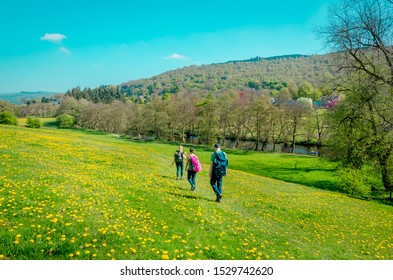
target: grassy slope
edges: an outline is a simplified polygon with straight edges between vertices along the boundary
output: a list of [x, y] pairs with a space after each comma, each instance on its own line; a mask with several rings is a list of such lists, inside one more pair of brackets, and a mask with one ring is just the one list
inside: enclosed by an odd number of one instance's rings
[[[174, 167], [170, 166], [174, 147], [169, 145], [136, 143], [118, 139], [110, 135], [97, 135], [79, 132], [43, 128], [38, 130], [19, 127], [0, 126], [0, 244], [0, 258], [7, 259], [351, 259], [393, 259], [393, 207], [350, 198], [344, 195], [231, 170], [224, 180], [224, 197], [221, 203], [214, 203], [214, 195], [208, 183], [207, 170], [210, 151], [197, 151], [204, 168], [197, 178], [197, 192], [190, 192], [187, 182], [173, 180]], [[253, 155], [230, 155], [231, 165], [244, 167], [244, 160], [253, 159]]]

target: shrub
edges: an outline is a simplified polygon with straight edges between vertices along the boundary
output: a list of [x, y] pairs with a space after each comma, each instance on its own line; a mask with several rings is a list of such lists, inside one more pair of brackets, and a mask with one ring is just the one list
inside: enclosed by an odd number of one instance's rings
[[7, 111], [3, 111], [5, 112], [0, 113], [0, 124], [11, 125], [18, 125], [17, 119], [13, 113]]
[[31, 116], [27, 117], [26, 127], [33, 128], [40, 128], [42, 125], [41, 121], [39, 120], [41, 119], [30, 117]]
[[74, 124], [75, 120], [76, 119], [72, 116], [67, 114], [63, 114], [59, 116], [58, 116], [56, 120], [57, 120], [58, 126], [58, 128], [72, 128]]
[[339, 173], [338, 184], [339, 188], [341, 191], [350, 195], [358, 195], [367, 196], [371, 193], [371, 188], [362, 172], [362, 170], [347, 168], [343, 168], [337, 173]]

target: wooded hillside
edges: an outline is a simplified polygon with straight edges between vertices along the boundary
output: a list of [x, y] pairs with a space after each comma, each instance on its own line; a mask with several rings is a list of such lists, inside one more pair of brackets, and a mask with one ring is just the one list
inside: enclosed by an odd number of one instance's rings
[[[337, 74], [332, 62], [332, 55], [308, 56], [292, 55], [294, 56], [283, 56], [263, 59], [259, 57], [244, 61], [233, 61], [225, 63], [197, 66], [191, 66], [166, 72], [150, 78], [129, 81], [117, 86], [103, 86], [93, 89], [86, 88], [82, 90], [78, 87], [67, 91], [66, 95], [79, 99], [85, 99], [96, 103], [101, 102], [109, 103], [115, 100], [128, 99], [138, 103], [144, 103], [150, 101], [156, 96], [165, 96], [181, 92], [218, 93], [229, 89], [244, 90], [248, 89], [257, 90], [274, 97], [284, 88], [288, 88], [291, 95], [295, 99], [300, 86], [306, 82], [311, 91], [321, 88], [333, 76]], [[318, 94], [319, 97], [324, 94]]]

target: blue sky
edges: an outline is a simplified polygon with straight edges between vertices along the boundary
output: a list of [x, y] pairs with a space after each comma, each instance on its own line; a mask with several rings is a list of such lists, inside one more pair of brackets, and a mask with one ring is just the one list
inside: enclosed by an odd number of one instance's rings
[[323, 24], [327, 19], [328, 5], [338, 1], [251, 1], [247, 0], [237, 1], [211, 1], [201, 0], [197, 1], [113, 0], [109, 1], [89, 0], [34, 0], [1, 0], [0, 5], [1, 12], [0, 23], [0, 93], [41, 90], [46, 91], [63, 92], [75, 86], [88, 87], [110, 84], [116, 85], [131, 80], [150, 77], [166, 71], [190, 65], [198, 65], [245, 59], [257, 56], [265, 57], [289, 54], [319, 54], [326, 53], [312, 31], [315, 26]]

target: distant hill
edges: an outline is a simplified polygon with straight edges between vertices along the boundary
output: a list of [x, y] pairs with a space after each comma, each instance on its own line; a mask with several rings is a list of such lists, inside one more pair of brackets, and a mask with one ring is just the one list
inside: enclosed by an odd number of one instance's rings
[[43, 91], [37, 91], [33, 92], [21, 91], [23, 92], [15, 93], [0, 93], [0, 100], [3, 100], [8, 102], [12, 104], [22, 104], [21, 100], [24, 99], [30, 100], [38, 98], [46, 97], [50, 97], [58, 93]]
[[273, 95], [290, 84], [299, 86], [306, 81], [316, 88], [323, 86], [327, 81], [329, 77], [335, 76], [337, 71], [332, 62], [333, 55], [315, 55], [309, 56], [297, 54], [263, 58], [259, 56], [245, 60], [238, 60], [206, 65], [193, 65], [173, 70], [148, 78], [128, 81], [116, 86], [103, 86], [93, 89], [85, 89], [75, 88], [67, 91], [66, 95], [79, 99], [83, 98], [93, 102], [103, 102], [108, 103], [118, 99], [127, 99], [137, 102], [147, 102], [157, 96], [161, 96], [183, 92], [192, 92], [201, 95], [214, 94], [229, 90], [244, 91], [255, 90]]
[[130, 81], [122, 84], [122, 92], [127, 96], [142, 97], [147, 98], [153, 95], [162, 95], [166, 93], [172, 94], [183, 91], [190, 92], [209, 92], [211, 93], [234, 89], [237, 90], [244, 90], [251, 89], [271, 92], [272, 91], [278, 91], [290, 82], [295, 82], [298, 86], [305, 81], [310, 82], [315, 89], [321, 86], [326, 82], [326, 77], [337, 75], [337, 70], [332, 64], [333, 55], [318, 55], [308, 56], [296, 54], [296, 55], [277, 56], [265, 58], [257, 57], [241, 61], [229, 61], [224, 63], [196, 66], [190, 66], [166, 72], [150, 78]]

